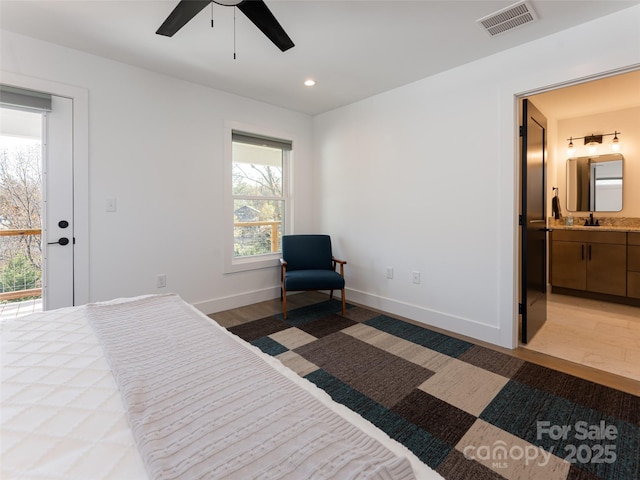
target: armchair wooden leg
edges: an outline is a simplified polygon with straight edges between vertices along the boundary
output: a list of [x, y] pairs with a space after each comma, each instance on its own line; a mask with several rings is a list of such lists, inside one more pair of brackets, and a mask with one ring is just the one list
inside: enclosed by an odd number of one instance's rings
[[330, 290], [330, 299], [334, 298], [333, 297], [333, 290]]
[[345, 289], [343, 289], [341, 290], [342, 304], [342, 315], [344, 316], [346, 312], [346, 300]]
[[283, 317], [286, 321], [287, 315], [287, 306], [286, 291], [284, 288], [281, 290], [283, 305]]

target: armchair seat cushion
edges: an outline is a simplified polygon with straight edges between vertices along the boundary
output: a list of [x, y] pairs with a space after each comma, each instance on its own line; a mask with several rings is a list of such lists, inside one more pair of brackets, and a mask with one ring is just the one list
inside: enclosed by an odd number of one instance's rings
[[295, 270], [293, 271], [287, 271], [285, 281], [285, 288], [288, 290], [339, 290], [344, 288], [345, 284], [344, 278], [338, 273], [332, 270]]

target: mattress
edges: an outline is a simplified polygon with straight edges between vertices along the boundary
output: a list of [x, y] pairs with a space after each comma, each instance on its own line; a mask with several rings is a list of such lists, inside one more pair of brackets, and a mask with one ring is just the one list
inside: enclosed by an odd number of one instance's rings
[[[119, 385], [113, 372], [114, 360], [105, 358], [105, 344], [96, 334], [96, 326], [91, 324], [91, 311], [108, 311], [110, 315], [125, 315], [129, 318], [138, 317], [138, 312], [167, 311], [165, 305], [173, 305], [186, 315], [184, 321], [195, 321], [206, 325], [207, 330], [220, 339], [220, 343], [248, 358], [288, 388], [296, 389], [294, 395], [287, 393], [287, 397], [313, 398], [313, 406], [334, 421], [332, 414], [349, 423], [347, 428], [355, 428], [377, 445], [376, 451], [384, 452], [385, 459], [395, 465], [409, 464], [415, 477], [422, 479], [441, 478], [438, 474], [422, 463], [408, 450], [358, 415], [332, 400], [327, 394], [285, 367], [281, 363], [238, 338], [174, 295], [152, 295], [63, 309], [2, 321], [2, 386], [1, 437], [2, 457], [1, 478], [6, 479], [125, 479], [170, 478], [149, 470], [149, 461], [139, 433], [134, 433], [129, 425], [137, 419], [125, 410], [127, 392], [126, 385]], [[324, 478], [320, 471], [302, 474], [291, 471], [288, 476], [268, 468], [255, 478]], [[220, 471], [205, 478], [246, 478], [237, 473]], [[222, 465], [232, 465], [231, 461], [217, 454], [208, 461]], [[245, 447], [251, 455], [269, 441]], [[239, 441], [239, 445], [250, 445], [256, 435], [249, 433], [247, 439]], [[330, 436], [344, 427], [336, 428], [334, 423], [327, 423]], [[126, 380], [126, 368], [117, 372], [118, 378]], [[265, 457], [273, 459], [276, 453], [268, 453]], [[238, 452], [232, 452], [230, 459], [238, 457]], [[175, 478], [189, 478], [178, 474]], [[105, 317], [109, 326], [110, 317]]]

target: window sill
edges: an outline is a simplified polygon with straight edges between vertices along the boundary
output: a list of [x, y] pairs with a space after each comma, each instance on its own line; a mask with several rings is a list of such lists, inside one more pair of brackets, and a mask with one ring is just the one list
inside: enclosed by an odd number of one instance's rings
[[281, 254], [279, 253], [276, 254], [269, 254], [250, 257], [235, 257], [231, 259], [231, 263], [225, 262], [224, 274], [268, 268], [278, 267]]

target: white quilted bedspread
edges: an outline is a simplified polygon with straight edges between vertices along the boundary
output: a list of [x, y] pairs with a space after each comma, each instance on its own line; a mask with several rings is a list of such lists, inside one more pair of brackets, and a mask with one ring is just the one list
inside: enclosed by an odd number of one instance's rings
[[[1, 341], [1, 407], [0, 411], [1, 437], [0, 478], [7, 480], [22, 479], [107, 480], [129, 480], [148, 479], [147, 474], [127, 421], [120, 393], [98, 340], [87, 319], [87, 305], [41, 313], [3, 321]], [[262, 356], [265, 362], [322, 402], [328, 408], [344, 418], [401, 457], [408, 458], [418, 479], [439, 479], [439, 475], [421, 462], [408, 450], [362, 418], [342, 405], [333, 402], [327, 394], [289, 370], [276, 360], [264, 354], [211, 322], [213, 328], [222, 332], [244, 348]], [[145, 297], [118, 299], [104, 304], [130, 303]], [[189, 307], [204, 320], [210, 321], [193, 307]]]
[[147, 479], [145, 470], [126, 422], [123, 406], [109, 367], [104, 359], [101, 347], [86, 320], [83, 306], [2, 321], [2, 387], [1, 391], [2, 457], [1, 478], [6, 479], [123, 480]]

